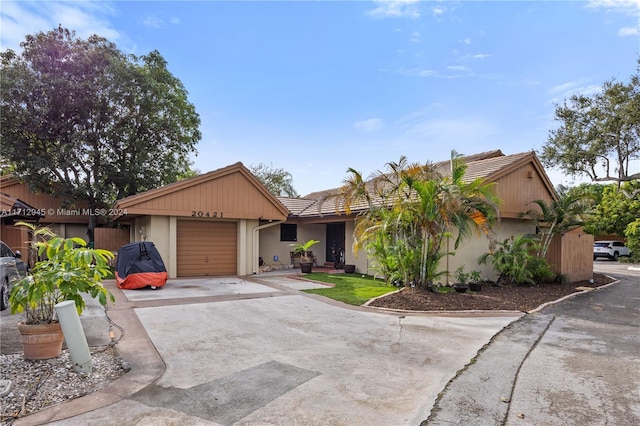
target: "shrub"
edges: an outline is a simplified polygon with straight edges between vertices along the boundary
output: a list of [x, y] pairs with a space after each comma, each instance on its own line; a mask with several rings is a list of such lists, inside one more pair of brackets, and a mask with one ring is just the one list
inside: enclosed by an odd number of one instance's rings
[[628, 260], [635, 263], [640, 261], [640, 219], [636, 219], [636, 220], [628, 224], [625, 231], [625, 235], [627, 239], [627, 246], [631, 252], [630, 256]]
[[537, 240], [521, 235], [520, 236], [508, 238], [501, 242], [494, 242], [495, 249], [482, 255], [479, 259], [479, 263], [484, 264], [490, 261], [494, 269], [499, 273], [498, 284], [535, 284], [545, 279], [551, 278], [553, 275], [549, 266], [545, 259], [538, 257], [534, 255], [538, 248]]

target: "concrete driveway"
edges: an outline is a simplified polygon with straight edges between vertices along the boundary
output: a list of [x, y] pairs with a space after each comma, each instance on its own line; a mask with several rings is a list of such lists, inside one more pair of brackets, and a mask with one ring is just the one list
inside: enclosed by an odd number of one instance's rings
[[453, 380], [441, 394], [432, 413], [423, 425], [434, 426], [460, 424], [475, 426], [500, 425], [532, 426], [539, 425], [611, 425], [630, 426], [640, 424], [640, 360], [637, 355], [640, 344], [640, 266], [610, 262], [598, 261], [593, 264], [596, 271], [607, 273], [618, 279], [618, 283], [593, 291], [581, 294], [522, 318], [499, 333], [478, 357], [476, 362]]
[[[131, 360], [134, 369], [123, 378], [114, 383], [92, 402], [30, 418], [15, 424], [34, 424], [46, 418], [49, 424], [80, 425], [154, 425], [158, 424], [203, 425], [416, 425], [428, 416], [438, 394], [459, 369], [463, 368], [494, 335], [519, 317], [519, 313], [456, 315], [404, 314], [351, 307], [297, 291], [302, 287], [318, 284], [301, 284], [284, 276], [262, 276], [258, 279], [231, 278], [196, 280], [170, 280], [162, 290], [139, 290], [122, 292], [114, 288], [118, 301], [111, 314], [115, 321], [128, 324], [125, 335], [118, 347], [124, 359]], [[155, 376], [150, 365], [158, 365], [157, 354], [166, 367]], [[93, 405], [95, 409], [83, 414], [79, 411]]]

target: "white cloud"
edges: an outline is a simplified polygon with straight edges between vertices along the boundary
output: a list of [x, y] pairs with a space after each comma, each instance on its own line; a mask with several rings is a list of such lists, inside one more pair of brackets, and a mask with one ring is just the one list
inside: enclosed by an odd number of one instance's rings
[[402, 69], [398, 71], [400, 74], [409, 76], [426, 77], [436, 77], [438, 76], [438, 72], [434, 70], [426, 69], [414, 68], [410, 68], [412, 69]]
[[491, 56], [490, 54], [480, 53], [476, 53], [478, 54], [471, 54], [465, 55], [460, 57], [459, 60], [464, 61], [475, 59], [479, 59], [481, 60], [487, 58]]
[[422, 140], [434, 144], [444, 144], [449, 147], [459, 147], [472, 143], [477, 143], [490, 139], [494, 136], [499, 133], [499, 129], [482, 117], [470, 116], [442, 117], [433, 117], [433, 113], [428, 110], [417, 111], [399, 120], [398, 125], [403, 129], [405, 137], [411, 140]]
[[620, 36], [635, 36], [640, 35], [640, 0], [590, 0], [588, 3], [588, 7], [596, 9], [606, 9], [606, 12], [616, 12], [624, 14], [628, 16], [637, 17], [638, 19], [638, 25], [635, 27], [623, 27], [619, 29], [618, 34]]
[[574, 95], [578, 95], [591, 96], [601, 92], [602, 91], [602, 87], [598, 85], [584, 85], [582, 79], [577, 81], [572, 81], [551, 87], [547, 91], [552, 97], [549, 102], [555, 104], [560, 103]]
[[432, 9], [432, 11], [433, 15], [437, 16], [442, 15], [445, 11], [446, 10], [442, 7], [437, 6]]
[[420, 41], [420, 33], [416, 31], [417, 32], [413, 32], [411, 35], [410, 41], [415, 43], [419, 43]]
[[397, 71], [399, 74], [412, 77], [430, 78], [449, 79], [454, 79], [466, 77], [489, 78], [495, 78], [494, 76], [486, 75], [475, 75], [470, 68], [462, 65], [451, 65], [446, 67], [446, 72], [440, 72], [436, 70], [415, 68], [405, 69], [401, 69]]
[[463, 41], [462, 39], [462, 43], [467, 44], [465, 45], [470, 45], [471, 43], [471, 39], [467, 37], [467, 39], [466, 37]]
[[367, 15], [376, 18], [401, 17], [406, 17], [414, 19], [420, 17], [420, 12], [418, 7], [420, 2], [419, 0], [374, 0], [377, 6], [377, 7], [366, 12]]
[[[166, 27], [166, 21], [162, 18], [155, 15], [149, 15], [144, 18], [143, 23], [145, 26], [156, 29], [162, 29]], [[179, 18], [174, 16], [174, 17], [169, 18], [169, 23], [175, 25], [179, 25], [181, 22]]]
[[79, 1], [75, 2], [55, 1], [46, 2], [3, 2], [0, 17], [0, 45], [3, 50], [9, 48], [16, 50], [20, 50], [19, 44], [23, 41], [26, 35], [53, 30], [60, 24], [64, 27], [75, 31], [79, 37], [85, 38], [93, 34], [97, 34], [110, 40], [115, 41], [121, 38], [121, 34], [111, 26], [107, 18], [114, 15], [114, 11], [110, 2]]
[[160, 29], [164, 27], [164, 21], [160, 18], [154, 15], [149, 15], [144, 18], [143, 23], [146, 26], [151, 28]]
[[453, 65], [451, 66], [447, 66], [447, 69], [454, 71], [465, 71], [469, 72], [470, 70], [467, 66], [461, 65], [457, 65], [453, 66]]
[[366, 133], [370, 133], [381, 129], [384, 125], [383, 120], [379, 118], [371, 118], [365, 120], [354, 122], [354, 128], [361, 131]]
[[618, 11], [629, 15], [636, 16], [640, 15], [640, 0], [590, 0], [588, 3], [588, 7], [595, 8], [604, 8], [610, 11]]
[[618, 32], [619, 37], [620, 36], [636, 36], [640, 35], [640, 30], [636, 27], [622, 27]]

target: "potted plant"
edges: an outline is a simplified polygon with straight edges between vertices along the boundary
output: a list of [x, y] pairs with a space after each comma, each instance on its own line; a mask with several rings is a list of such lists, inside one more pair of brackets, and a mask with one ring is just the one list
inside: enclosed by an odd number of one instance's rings
[[469, 273], [465, 272], [464, 265], [460, 265], [453, 274], [456, 280], [454, 287], [457, 292], [463, 293], [467, 291], [468, 287], [467, 283], [469, 278]]
[[481, 291], [482, 286], [481, 275], [480, 271], [474, 270], [470, 272], [469, 273], [470, 280], [469, 285], [469, 289], [472, 291]]
[[311, 273], [313, 265], [313, 258], [309, 254], [309, 249], [314, 245], [321, 242], [317, 240], [311, 239], [306, 242], [301, 244], [290, 244], [293, 248], [293, 253], [300, 258], [300, 265], [302, 273]]
[[31, 273], [17, 281], [11, 289], [9, 298], [12, 314], [20, 313], [24, 315], [23, 320], [17, 324], [23, 339], [24, 359], [45, 359], [57, 357], [61, 352], [63, 337], [61, 327], [57, 318], [55, 305], [66, 300], [73, 300], [79, 315], [86, 306], [82, 294], [87, 294], [94, 298], [104, 307], [108, 300], [115, 301], [113, 295], [101, 285], [101, 280], [109, 274], [108, 261], [115, 256], [108, 250], [90, 249], [82, 238], [61, 238], [47, 228], [38, 228], [31, 224], [20, 222], [16, 225], [25, 226], [31, 230], [33, 238], [31, 246], [39, 259], [31, 269]]

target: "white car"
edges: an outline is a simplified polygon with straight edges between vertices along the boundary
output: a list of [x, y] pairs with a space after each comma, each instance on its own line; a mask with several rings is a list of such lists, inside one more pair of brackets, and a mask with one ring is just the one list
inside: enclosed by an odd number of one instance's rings
[[617, 261], [620, 256], [630, 256], [630, 250], [625, 246], [623, 242], [617, 241], [596, 241], [594, 244], [594, 260], [600, 257], [603, 257]]

